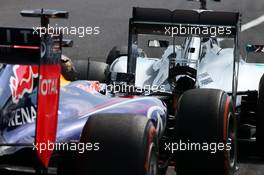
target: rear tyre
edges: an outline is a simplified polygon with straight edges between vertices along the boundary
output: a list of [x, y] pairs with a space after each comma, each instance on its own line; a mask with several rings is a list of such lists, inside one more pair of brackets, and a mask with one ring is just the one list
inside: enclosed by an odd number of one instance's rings
[[[220, 90], [206, 89], [194, 89], [185, 92], [181, 97], [176, 111], [177, 123], [176, 127], [177, 131], [178, 143], [184, 145], [185, 143], [185, 150], [183, 146], [177, 151], [176, 160], [176, 166], [177, 175], [193, 175], [197, 174], [210, 175], [230, 175], [235, 172], [236, 164], [236, 135], [235, 120], [233, 116], [231, 101], [227, 94]], [[189, 149], [187, 145], [187, 144], [189, 144]]]
[[88, 58], [87, 60], [74, 60], [74, 62], [75, 68], [77, 72], [77, 76], [79, 80], [95, 80], [101, 82], [105, 82], [108, 76], [108, 71], [109, 73], [108, 66], [108, 65], [102, 62], [92, 61], [91, 62]]
[[83, 130], [80, 142], [87, 143], [99, 143], [101, 148], [97, 151], [86, 152], [83, 154], [78, 154], [76, 162], [79, 164], [75, 167], [79, 175], [89, 174], [92, 175], [102, 175], [106, 174], [117, 175], [157, 175], [158, 169], [157, 161], [158, 159], [158, 149], [156, 131], [151, 121], [144, 117], [135, 115], [121, 114], [98, 114], [91, 117], [88, 121]]
[[264, 157], [264, 149], [263, 151], [264, 145], [264, 74], [260, 80], [259, 87], [259, 91], [257, 107], [257, 119], [256, 132], [256, 136], [258, 151], [262, 157], [263, 155]]

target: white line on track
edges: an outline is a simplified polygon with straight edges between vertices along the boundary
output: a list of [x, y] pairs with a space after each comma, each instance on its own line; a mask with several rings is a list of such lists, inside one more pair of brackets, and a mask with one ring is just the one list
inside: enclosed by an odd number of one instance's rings
[[[242, 25], [241, 30], [241, 32], [245, 31], [249, 29], [258, 25], [259, 25], [264, 22], [264, 15], [261, 16], [247, 23]], [[226, 40], [222, 38], [218, 40], [220, 42], [224, 40]]]
[[242, 25], [242, 29], [241, 30], [242, 32], [258, 25], [259, 25], [264, 22], [264, 15], [261, 16], [247, 23]]

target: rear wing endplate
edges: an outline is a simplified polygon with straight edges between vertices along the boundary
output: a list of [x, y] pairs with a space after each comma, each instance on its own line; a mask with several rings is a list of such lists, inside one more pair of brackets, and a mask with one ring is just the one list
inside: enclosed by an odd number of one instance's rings
[[[32, 90], [28, 90], [26, 85], [22, 87], [20, 87], [22, 83], [33, 83], [33, 81], [25, 81], [23, 76], [26, 76], [24, 70], [29, 70], [33, 74], [29, 74], [34, 81], [33, 87], [37, 89], [37, 95], [33, 101], [37, 101], [36, 106], [32, 104], [37, 111], [35, 142], [34, 144], [38, 147], [42, 144], [55, 143], [56, 141], [57, 122], [59, 103], [60, 81], [60, 62], [62, 51], [62, 46], [71, 46], [73, 41], [69, 40], [62, 41], [62, 35], [57, 33], [51, 34], [45, 34], [40, 37], [38, 34], [34, 34], [34, 29], [10, 28], [0, 28], [0, 62], [7, 64], [15, 64], [15, 66], [19, 71], [19, 75], [14, 75], [14, 85], [12, 85], [14, 93], [15, 95], [18, 88], [20, 88], [21, 92], [24, 92], [23, 87], [27, 90], [28, 95], [23, 96], [24, 93], [20, 94], [19, 99], [25, 100], [31, 92], [34, 93]], [[46, 27], [49, 23], [49, 18], [68, 18], [68, 12], [62, 11], [46, 10], [40, 9], [42, 10], [25, 10], [21, 12], [21, 15], [27, 17], [41, 17], [41, 27]], [[53, 152], [53, 150], [47, 149], [41, 151], [37, 148], [36, 152], [43, 167], [47, 168]], [[31, 143], [7, 143], [1, 144], [0, 142], [0, 146], [29, 146]], [[15, 103], [18, 105], [19, 101]]]

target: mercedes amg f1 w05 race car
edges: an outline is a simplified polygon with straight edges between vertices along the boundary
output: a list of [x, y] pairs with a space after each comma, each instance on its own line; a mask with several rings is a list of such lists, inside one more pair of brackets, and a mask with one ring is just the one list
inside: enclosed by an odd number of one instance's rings
[[[158, 140], [163, 134], [167, 117], [167, 110], [165, 104], [155, 97], [132, 98], [120, 98], [105, 96], [101, 90], [101, 85], [92, 81], [66, 81], [61, 73], [60, 62], [68, 59], [61, 59], [61, 47], [70, 43], [62, 40], [62, 35], [58, 33], [46, 34], [40, 37], [30, 29], [0, 27], [0, 36], [0, 86], [0, 170], [1, 174], [64, 174], [119, 175], [124, 174], [136, 175], [156, 174], [157, 170], [158, 150]], [[29, 17], [41, 17], [41, 27], [46, 27], [50, 18], [68, 18], [68, 13], [64, 11], [42, 10], [22, 11], [21, 15]], [[68, 70], [62, 63], [63, 69]]]
[[[115, 47], [110, 51], [106, 61], [110, 68], [109, 84], [122, 87], [133, 86], [135, 91], [126, 88], [121, 91], [112, 91], [112, 96], [155, 96], [167, 104], [168, 116], [164, 134], [159, 142], [159, 166], [165, 173], [167, 166], [175, 166], [176, 174], [183, 175], [204, 174], [229, 175], [235, 173], [237, 169], [237, 149], [241, 142], [257, 142], [258, 148], [258, 156], [263, 150], [264, 130], [263, 114], [264, 64], [248, 63], [242, 57], [239, 50], [240, 14], [232, 12], [221, 12], [202, 9], [198, 10], [175, 10], [144, 8], [133, 8], [133, 14], [129, 21], [129, 38], [127, 51]], [[190, 143], [191, 146], [197, 143], [222, 143], [231, 145], [231, 149], [227, 149], [211, 154], [206, 151], [197, 151], [197, 149], [185, 150], [173, 152], [167, 147], [169, 143], [175, 144], [180, 142]], [[262, 55], [264, 46], [249, 45], [246, 48], [249, 57], [252, 53]]]

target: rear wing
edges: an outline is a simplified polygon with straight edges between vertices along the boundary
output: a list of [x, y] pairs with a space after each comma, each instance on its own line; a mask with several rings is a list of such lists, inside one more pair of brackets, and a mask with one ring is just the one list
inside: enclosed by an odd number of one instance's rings
[[192, 36], [211, 37], [210, 33], [200, 33], [195, 31], [204, 28], [202, 27], [207, 27], [211, 30], [216, 27], [220, 27], [229, 28], [228, 32], [224, 32], [223, 30], [219, 31], [214, 37], [234, 37], [237, 33], [237, 29], [239, 29], [239, 13], [229, 12], [206, 11], [204, 10], [177, 10], [171, 11], [167, 9], [142, 8], [133, 8], [133, 15], [130, 21], [131, 29], [136, 29], [135, 33], [142, 33], [142, 34], [146, 33], [150, 34], [151, 30], [156, 32], [152, 34], [159, 34], [164, 35], [168, 28], [179, 27], [183, 28], [184, 27], [189, 30], [193, 30], [195, 32], [187, 32], [183, 34], [179, 32], [174, 35], [181, 36]]
[[191, 24], [216, 25], [221, 25], [236, 26], [236, 25], [238, 21], [239, 13], [229, 12], [212, 11], [186, 10], [177, 10], [171, 11], [167, 9], [144, 8], [139, 8], [135, 7], [134, 9], [133, 7], [133, 15], [132, 20], [135, 22], [149, 22], [170, 23], [174, 23]]
[[[36, 110], [36, 122], [35, 139], [34, 143], [0, 143], [0, 146], [13, 146], [17, 147], [22, 146], [29, 146], [33, 147], [35, 144], [38, 149], [41, 144], [56, 143], [56, 138], [57, 122], [59, 103], [60, 81], [60, 60], [62, 52], [62, 46], [68, 46], [72, 45], [72, 41], [66, 40], [63, 42], [61, 34], [45, 34], [40, 37], [38, 34], [35, 34], [33, 29], [11, 28], [0, 28], [0, 63], [13, 64], [13, 73], [10, 78], [10, 87], [12, 95], [12, 101], [14, 106], [28, 108], [28, 106], [22, 106], [25, 105], [30, 105], [30, 109]], [[46, 27], [49, 23], [49, 18], [67, 18], [69, 13], [64, 11], [42, 10], [25, 10], [21, 12], [21, 15], [27, 17], [41, 17], [41, 27]], [[40, 161], [44, 168], [47, 168], [52, 154], [53, 150], [47, 149], [43, 151], [37, 149], [36, 151]], [[36, 87], [37, 91], [37, 95], [31, 95]], [[24, 101], [28, 101], [28, 103], [24, 103]]]
[[[128, 58], [127, 71], [129, 75], [135, 75], [135, 71], [136, 59], [131, 58], [132, 48], [132, 43], [134, 44], [137, 39], [137, 34], [164, 35], [170, 36], [172, 37], [176, 36], [191, 37], [200, 37], [211, 38], [215, 37], [222, 38], [229, 38], [233, 39], [234, 43], [234, 52], [233, 75], [232, 90], [233, 104], [236, 104], [236, 98], [238, 77], [239, 63], [239, 50], [238, 44], [239, 38], [239, 34], [241, 27], [240, 13], [228, 12], [214, 11], [202, 9], [198, 10], [176, 10], [172, 11], [167, 9], [162, 9], [146, 8], [134, 7], [132, 17], [129, 22], [129, 42]], [[206, 2], [205, 0], [201, 0], [201, 2]]]
[[46, 28], [49, 23], [49, 18], [62, 18], [67, 19], [69, 17], [69, 13], [66, 11], [51, 10], [47, 9], [37, 9], [33, 10], [23, 10], [20, 12], [21, 16], [26, 17], [37, 17], [41, 18], [41, 26]]
[[15, 28], [4, 28], [0, 27], [0, 62], [10, 64], [39, 64], [40, 58], [39, 60], [40, 52], [40, 44], [41, 42], [39, 36], [33, 34], [33, 29]]

